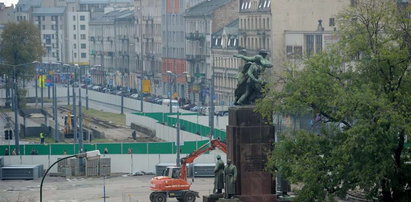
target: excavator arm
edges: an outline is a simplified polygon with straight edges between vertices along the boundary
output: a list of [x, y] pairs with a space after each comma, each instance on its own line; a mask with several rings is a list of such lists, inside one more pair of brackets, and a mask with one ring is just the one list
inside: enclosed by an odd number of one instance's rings
[[181, 166], [179, 179], [181, 179], [187, 181], [187, 169], [186, 167], [188, 163], [192, 163], [196, 158], [203, 154], [207, 152], [216, 149], [214, 148], [218, 148], [221, 150], [225, 153], [227, 153], [227, 145], [217, 139], [213, 139], [215, 140], [210, 140], [210, 142], [203, 145], [201, 147], [194, 151], [189, 155], [181, 159]]

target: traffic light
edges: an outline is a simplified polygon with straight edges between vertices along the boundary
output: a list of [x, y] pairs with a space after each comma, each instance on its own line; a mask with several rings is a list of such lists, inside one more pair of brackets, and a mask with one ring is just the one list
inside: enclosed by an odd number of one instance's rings
[[12, 137], [13, 133], [12, 135], [13, 131], [11, 130], [4, 130], [5, 138], [5, 140], [10, 140], [8, 139], [12, 140]]

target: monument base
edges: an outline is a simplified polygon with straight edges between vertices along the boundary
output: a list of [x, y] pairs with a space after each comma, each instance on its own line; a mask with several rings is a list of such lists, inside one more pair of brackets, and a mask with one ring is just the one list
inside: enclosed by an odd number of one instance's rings
[[268, 195], [243, 195], [235, 196], [239, 198], [241, 202], [276, 202], [277, 200], [277, 196], [275, 195], [270, 194]]
[[212, 194], [208, 196], [203, 196], [203, 202], [216, 202], [220, 199], [224, 197], [224, 194], [220, 193], [222, 194]]

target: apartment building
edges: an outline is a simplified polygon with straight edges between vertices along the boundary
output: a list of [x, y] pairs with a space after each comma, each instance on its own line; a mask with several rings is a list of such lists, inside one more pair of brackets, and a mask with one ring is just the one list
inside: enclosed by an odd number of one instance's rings
[[338, 36], [334, 35], [334, 31], [338, 29], [336, 26], [336, 15], [341, 11], [356, 2], [351, 0], [313, 0], [308, 3], [303, 3], [297, 0], [277, 0], [272, 2], [271, 8], [272, 18], [271, 23], [272, 55], [271, 60], [274, 65], [274, 70], [276, 74], [281, 74], [285, 67], [285, 62], [292, 62], [299, 66], [299, 58], [312, 55], [321, 51], [329, 44], [335, 43], [338, 39]]
[[[177, 1], [167, 0], [162, 0], [162, 22], [163, 20], [162, 33], [163, 42], [162, 51], [162, 66], [161, 71], [162, 75], [162, 79], [157, 87], [161, 89], [161, 94], [167, 95], [171, 84], [172, 88], [173, 95], [184, 98], [188, 97], [188, 88], [187, 79], [183, 72], [188, 72], [186, 60], [185, 43], [186, 38], [185, 31], [185, 25], [184, 13], [190, 8], [195, 6], [204, 1], [205, 0], [181, 0]], [[166, 71], [170, 71], [177, 75], [176, 83], [170, 83], [171, 81]]]
[[66, 27], [67, 25], [66, 34], [66, 39], [67, 44], [66, 49], [67, 52], [66, 63], [84, 65], [89, 65], [89, 27], [90, 13], [86, 11], [79, 11], [75, 10], [66, 12]]
[[229, 23], [238, 18], [238, 1], [232, 0], [212, 0], [208, 1], [205, 1], [194, 6], [187, 10], [185, 14], [186, 40], [186, 58], [188, 67], [189, 79], [189, 99], [194, 103], [198, 103], [200, 105], [206, 105], [207, 96], [211, 95], [207, 89], [210, 85], [210, 81], [212, 74], [211, 41], [212, 41], [211, 35], [219, 30]]
[[161, 12], [161, 1], [139, 0], [135, 0], [135, 17], [136, 21], [135, 32], [135, 51], [138, 56], [137, 69], [136, 71], [131, 73], [134, 78], [134, 82], [138, 89], [141, 89], [142, 80], [150, 80], [151, 91], [150, 92], [154, 94], [159, 94], [158, 89], [161, 77], [162, 51], [161, 53], [162, 44], [161, 29], [162, 25]]
[[42, 58], [42, 61], [47, 63], [56, 62], [63, 62], [64, 54], [64, 32], [63, 28], [65, 25], [65, 7], [57, 7], [45, 8], [41, 7], [39, 8], [34, 8], [32, 14], [33, 22], [38, 28], [41, 32], [41, 41], [43, 46], [45, 50], [45, 53]]
[[233, 104], [235, 99], [234, 92], [237, 86], [237, 77], [239, 70], [243, 63], [240, 59], [232, 57], [233, 55], [238, 53], [240, 35], [239, 34], [239, 19], [236, 19], [228, 24], [223, 28], [212, 34], [211, 48], [213, 61], [212, 64], [212, 75], [214, 79], [214, 84], [215, 100], [214, 102], [218, 105], [229, 105]]
[[126, 86], [131, 88], [135, 88], [132, 84], [129, 73], [136, 70], [135, 46], [132, 42], [134, 37], [134, 11], [131, 9], [125, 9], [123, 10], [117, 10], [109, 12], [99, 17], [90, 20], [89, 24], [90, 28], [89, 32], [90, 36], [90, 64], [93, 69], [90, 73], [95, 83], [102, 84], [106, 84], [112, 86]]
[[239, 9], [239, 25], [240, 39], [239, 43], [240, 48], [246, 50], [247, 54], [252, 55], [257, 54], [260, 49], [264, 49], [270, 52], [271, 50], [271, 17], [272, 19], [271, 10], [271, 0], [240, 0]]

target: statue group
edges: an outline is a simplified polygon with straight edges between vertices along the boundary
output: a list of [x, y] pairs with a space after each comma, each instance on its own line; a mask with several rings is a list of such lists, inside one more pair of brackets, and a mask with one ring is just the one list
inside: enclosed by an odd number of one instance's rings
[[264, 50], [260, 50], [258, 54], [252, 57], [250, 57], [239, 54], [234, 55], [234, 57], [243, 59], [247, 63], [243, 67], [239, 73], [238, 78], [238, 82], [237, 87], [235, 91], [235, 105], [248, 105], [255, 104], [256, 99], [263, 98], [262, 91], [266, 83], [267, 82], [263, 80], [262, 75], [266, 68], [272, 68], [272, 64], [267, 58], [268, 53]]
[[225, 167], [220, 155], [217, 155], [217, 160], [216, 165], [214, 171], [215, 177], [213, 193], [218, 194], [222, 194], [222, 190], [224, 187], [225, 193], [225, 198], [232, 198], [235, 194], [236, 193], [235, 186], [237, 178], [237, 169], [235, 165], [233, 165], [231, 160], [229, 158], [227, 161], [227, 166]]

